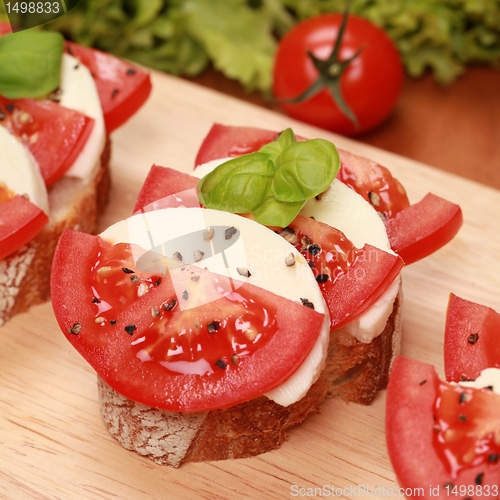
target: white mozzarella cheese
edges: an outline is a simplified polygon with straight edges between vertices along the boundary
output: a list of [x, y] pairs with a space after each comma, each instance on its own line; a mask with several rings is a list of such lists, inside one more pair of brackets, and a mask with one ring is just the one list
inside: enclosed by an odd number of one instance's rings
[[[102, 233], [101, 237], [115, 244], [120, 242], [136, 244], [144, 249], [163, 254], [170, 264], [177, 258], [182, 258], [182, 262], [197, 265], [210, 271], [242, 281], [246, 281], [296, 302], [306, 299], [313, 303], [316, 311], [325, 314], [323, 326], [319, 337], [308, 356], [299, 369], [283, 384], [266, 395], [283, 406], [291, 404], [305, 395], [310, 387], [317, 379], [324, 365], [329, 339], [329, 317], [327, 308], [314, 276], [305, 259], [281, 237], [268, 229], [253, 221], [227, 212], [194, 208], [173, 208], [138, 214], [112, 226]], [[225, 228], [236, 227], [237, 233], [229, 240], [225, 240]], [[294, 266], [287, 266], [285, 260], [290, 254], [294, 254], [295, 262]], [[214, 232], [211, 240], [202, 236], [212, 228]], [[136, 265], [144, 254], [142, 250], [136, 256]], [[246, 269], [250, 274], [249, 278], [244, 276]]]
[[10, 190], [17, 194], [21, 195], [26, 194], [31, 202], [47, 214], [49, 213], [49, 206], [47, 192], [38, 164], [28, 149], [14, 136], [5, 128], [0, 126], [0, 183], [3, 183]]
[[65, 175], [78, 177], [87, 180], [92, 179], [99, 166], [99, 161], [104, 147], [106, 135], [103, 115], [99, 97], [94, 80], [89, 70], [75, 58], [64, 53], [61, 68], [60, 99], [60, 105], [78, 111], [95, 120], [91, 134], [78, 157]]
[[[331, 186], [317, 199], [308, 200], [301, 211], [302, 215], [314, 218], [343, 232], [346, 236], [357, 248], [361, 248], [366, 244], [372, 245], [382, 250], [393, 253], [383, 222], [371, 205], [353, 190], [335, 178]], [[382, 333], [393, 308], [394, 302], [399, 291], [400, 280], [399, 276], [371, 308], [344, 327], [344, 331], [348, 333], [361, 342], [370, 343], [374, 338]], [[197, 167], [194, 171], [194, 175], [201, 178], [226, 161], [231, 158], [224, 158], [211, 161]]]
[[487, 368], [482, 370], [479, 376], [473, 381], [469, 381], [459, 382], [459, 386], [469, 387], [478, 389], [487, 388], [491, 388], [491, 390], [497, 394], [500, 394], [500, 369], [496, 368]]

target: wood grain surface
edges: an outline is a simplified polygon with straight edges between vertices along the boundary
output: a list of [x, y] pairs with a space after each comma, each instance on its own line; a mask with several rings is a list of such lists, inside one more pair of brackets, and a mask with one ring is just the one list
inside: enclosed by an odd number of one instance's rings
[[[53, 500], [82, 499], [102, 500], [225, 499], [283, 499], [299, 497], [300, 488], [346, 488], [346, 499], [359, 487], [380, 488], [370, 495], [358, 494], [363, 498], [394, 498], [398, 487], [386, 451], [384, 429], [385, 392], [379, 394], [372, 406], [364, 407], [329, 399], [320, 412], [293, 430], [281, 449], [250, 459], [186, 465], [177, 470], [160, 466], [122, 448], [106, 431], [99, 414], [95, 373], [68, 343], [56, 323], [49, 303], [17, 317], [1, 329], [0, 370], [0, 498], [11, 500]], [[328, 138], [341, 147], [372, 158], [389, 167], [406, 187], [412, 202], [419, 201], [429, 190], [462, 205], [465, 220], [464, 227], [452, 243], [432, 256], [404, 270], [404, 331], [402, 350], [404, 355], [435, 364], [439, 373], [443, 373], [443, 335], [446, 306], [449, 292], [499, 308], [500, 273], [497, 252], [500, 245], [500, 192], [381, 150], [294, 122], [284, 116], [172, 77], [154, 74], [154, 93], [143, 109], [113, 136], [112, 178], [114, 183], [109, 206], [101, 221], [102, 228], [131, 214], [134, 201], [151, 165], [155, 163], [188, 172], [192, 169], [196, 151], [214, 121], [227, 124], [257, 126], [279, 130], [291, 125], [302, 136]]]

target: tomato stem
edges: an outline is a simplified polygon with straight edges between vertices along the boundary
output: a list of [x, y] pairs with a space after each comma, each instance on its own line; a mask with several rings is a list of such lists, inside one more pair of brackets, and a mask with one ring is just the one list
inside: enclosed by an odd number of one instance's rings
[[308, 50], [307, 54], [318, 71], [319, 75], [315, 82], [306, 90], [298, 96], [290, 99], [278, 99], [277, 102], [293, 104], [308, 100], [325, 88], [329, 90], [332, 97], [342, 113], [349, 118], [356, 128], [359, 129], [359, 123], [356, 116], [349, 106], [346, 102], [341, 90], [340, 81], [341, 77], [351, 62], [358, 57], [365, 47], [358, 49], [354, 55], [343, 61], [339, 60], [339, 53], [349, 14], [350, 1], [347, 1], [341, 25], [331, 53], [328, 58], [324, 60], [318, 58]]

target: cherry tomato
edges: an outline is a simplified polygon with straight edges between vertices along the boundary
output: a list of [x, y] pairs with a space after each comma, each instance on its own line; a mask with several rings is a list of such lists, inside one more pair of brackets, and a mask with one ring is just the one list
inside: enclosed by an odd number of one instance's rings
[[[373, 129], [387, 118], [395, 106], [402, 89], [404, 73], [399, 54], [394, 44], [384, 31], [365, 19], [352, 15], [348, 19], [340, 47], [339, 60], [343, 61], [352, 57], [358, 50], [362, 49], [360, 54], [348, 65], [340, 77], [340, 88], [345, 102], [357, 118], [359, 125], [358, 129], [340, 109], [328, 88], [324, 88], [314, 96], [297, 104], [282, 103], [282, 107], [290, 116], [314, 125], [346, 135], [357, 135]], [[319, 73], [308, 54], [309, 51], [318, 59], [326, 60], [331, 53], [343, 19], [342, 14], [326, 14], [310, 18], [299, 23], [281, 39], [275, 58], [273, 91], [277, 99], [290, 99], [300, 96], [318, 79]], [[336, 71], [336, 67], [330, 66], [324, 70], [331, 73]]]

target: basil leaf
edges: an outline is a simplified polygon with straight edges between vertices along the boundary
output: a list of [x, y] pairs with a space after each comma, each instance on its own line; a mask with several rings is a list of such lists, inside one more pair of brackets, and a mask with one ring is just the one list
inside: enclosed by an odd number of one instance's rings
[[239, 157], [224, 163], [200, 180], [198, 186], [200, 203], [209, 208], [236, 213], [244, 213], [251, 212], [265, 201], [268, 196], [272, 185], [273, 165], [269, 155], [261, 153], [254, 153]]
[[296, 141], [295, 134], [290, 127], [282, 132], [277, 138], [277, 139], [263, 146], [259, 150], [259, 152], [266, 153], [270, 155], [273, 162], [275, 163], [277, 159], [284, 149], [285, 149]]
[[264, 225], [269, 226], [287, 227], [295, 218], [299, 213], [306, 201], [292, 202], [282, 202], [273, 197], [269, 197], [260, 207], [253, 211], [253, 215], [256, 221]]
[[55, 32], [42, 32], [30, 30], [11, 34], [0, 37], [0, 94], [9, 99], [28, 98], [36, 98], [44, 96], [55, 90], [60, 85], [60, 74], [64, 40], [62, 34]]
[[315, 139], [304, 142], [296, 142], [288, 146], [277, 159], [275, 167], [276, 171], [274, 179], [273, 193], [277, 200], [287, 202], [305, 201], [323, 192], [333, 181], [340, 167], [340, 159], [336, 148], [331, 142], [321, 139]]

